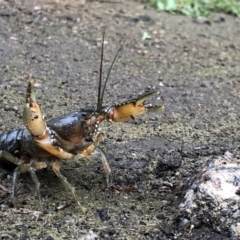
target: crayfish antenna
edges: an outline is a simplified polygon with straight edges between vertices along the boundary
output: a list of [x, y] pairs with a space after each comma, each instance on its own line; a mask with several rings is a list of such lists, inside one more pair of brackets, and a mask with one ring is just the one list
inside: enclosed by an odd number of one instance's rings
[[[102, 77], [103, 61], [104, 45], [105, 30], [105, 26], [103, 30], [102, 41], [101, 52], [100, 63], [99, 78], [98, 94], [97, 105], [97, 111], [101, 111], [100, 110], [102, 107], [102, 102], [103, 100], [101, 98], [101, 94], [102, 96], [101, 91], [102, 81]], [[104, 89], [103, 87], [103, 91], [104, 93]]]
[[100, 68], [99, 82], [98, 91], [97, 109], [97, 112], [100, 112], [102, 109], [103, 99], [107, 83], [109, 79], [111, 71], [115, 62], [127, 39], [127, 38], [122, 42], [116, 54], [115, 55], [113, 60], [108, 71], [107, 76], [103, 85], [103, 87], [101, 86], [102, 84], [102, 76], [103, 62], [104, 44], [105, 30], [105, 26], [103, 30], [102, 43], [101, 57]]

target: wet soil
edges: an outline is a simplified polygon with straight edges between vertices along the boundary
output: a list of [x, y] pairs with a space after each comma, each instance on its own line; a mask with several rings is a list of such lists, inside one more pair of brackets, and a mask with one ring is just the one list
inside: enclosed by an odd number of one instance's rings
[[[80, 1], [8, 1], [0, 0], [0, 105], [1, 109], [0, 132], [23, 127], [21, 118], [28, 78], [34, 77], [36, 85], [37, 98], [47, 119], [87, 106], [95, 106], [99, 71], [102, 27], [107, 26], [106, 31], [104, 61], [105, 74], [121, 42], [127, 38], [124, 48], [113, 69], [104, 100], [104, 105], [111, 105], [136, 96], [148, 90], [156, 90], [161, 92], [160, 98], [151, 99], [152, 103], [166, 106], [163, 111], [142, 116], [129, 122], [120, 124], [103, 124], [102, 129], [106, 136], [101, 146], [106, 153], [112, 169], [113, 187], [108, 190], [101, 164], [98, 158], [76, 159], [63, 164], [62, 171], [74, 186], [88, 212], [83, 215], [69, 194], [62, 186], [52, 171], [45, 170], [38, 172], [46, 214], [39, 215], [39, 208], [34, 186], [29, 174], [21, 174], [18, 185], [18, 207], [14, 208], [11, 202], [10, 191], [12, 184], [12, 172], [0, 168], [1, 185], [0, 192], [0, 239], [87, 239], [91, 234], [103, 239], [228, 239], [204, 225], [198, 228], [180, 230], [176, 226], [176, 217], [181, 196], [179, 189], [201, 164], [211, 157], [223, 155], [227, 150], [239, 158], [240, 135], [239, 126], [240, 71], [239, 67], [240, 53], [240, 20], [227, 15], [215, 14], [213, 20], [203, 23], [197, 22], [186, 16], [159, 13], [145, 4], [135, 1], [105, 1], [101, 2], [87, 1], [83, 6]], [[141, 40], [145, 31], [152, 39]]]

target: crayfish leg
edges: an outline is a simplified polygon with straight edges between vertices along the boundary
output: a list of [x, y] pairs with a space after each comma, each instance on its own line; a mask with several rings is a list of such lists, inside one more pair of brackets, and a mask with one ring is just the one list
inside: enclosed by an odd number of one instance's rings
[[97, 147], [93, 153], [94, 154], [100, 156], [103, 166], [104, 171], [106, 175], [107, 188], [108, 187], [112, 184], [111, 172], [111, 169], [107, 160], [106, 154], [104, 153], [102, 149], [98, 148]]
[[44, 210], [41, 197], [40, 190], [40, 183], [37, 177], [36, 173], [36, 169], [34, 167], [30, 167], [29, 170], [30, 174], [32, 179], [35, 184], [37, 193], [38, 200], [41, 213], [42, 212], [44, 211]]
[[104, 135], [103, 133], [99, 133], [96, 137], [93, 143], [94, 144], [92, 144], [87, 148], [84, 150], [79, 154], [77, 155], [81, 158], [84, 158], [90, 156], [95, 150], [98, 146], [99, 144], [103, 139]]
[[16, 205], [16, 194], [17, 184], [18, 178], [21, 172], [22, 166], [25, 163], [20, 159], [15, 157], [11, 154], [8, 152], [4, 150], [0, 150], [0, 158], [2, 158], [16, 165], [18, 165], [14, 170], [13, 174], [12, 189], [12, 194], [13, 204]]
[[75, 188], [71, 185], [67, 179], [60, 171], [60, 162], [57, 161], [53, 162], [52, 167], [52, 168], [54, 172], [60, 180], [65, 187], [69, 190], [73, 197], [76, 201], [78, 205], [81, 209], [84, 214], [86, 213], [86, 208], [82, 207], [82, 206], [76, 194]]
[[16, 165], [20, 165], [22, 162], [22, 160], [13, 156], [13, 155], [8, 152], [4, 150], [0, 150], [0, 159], [2, 158]]
[[23, 163], [22, 164], [16, 167], [13, 173], [13, 180], [12, 193], [13, 205], [16, 206], [17, 204], [16, 198], [17, 186], [18, 179], [21, 172], [21, 170]]
[[23, 161], [19, 159], [19, 163], [18, 161], [19, 166], [16, 167], [13, 174], [13, 181], [12, 194], [13, 202], [15, 206], [17, 205], [16, 196], [17, 184], [20, 173], [26, 172], [30, 172], [31, 177], [36, 187], [37, 195], [39, 203], [40, 211], [43, 212], [44, 210], [41, 197], [40, 190], [40, 183], [38, 179], [36, 174], [36, 170], [44, 168], [47, 168], [48, 164], [45, 162], [37, 162], [37, 161], [33, 159], [30, 164], [25, 164], [24, 161]]
[[109, 188], [109, 184], [111, 184], [111, 169], [108, 163], [107, 158], [105, 154], [102, 149], [101, 150], [98, 146], [101, 140], [102, 142], [104, 135], [103, 133], [99, 133], [96, 138], [93, 144], [91, 145], [80, 154], [77, 156], [80, 156], [82, 158], [87, 157], [94, 154], [100, 156], [103, 166], [104, 172], [105, 170], [106, 176], [107, 185]]

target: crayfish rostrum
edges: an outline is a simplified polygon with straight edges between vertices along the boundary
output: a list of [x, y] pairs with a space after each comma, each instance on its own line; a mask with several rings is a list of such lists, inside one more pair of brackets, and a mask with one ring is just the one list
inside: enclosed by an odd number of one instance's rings
[[39, 106], [37, 103], [34, 92], [34, 81], [31, 79], [28, 84], [25, 108], [23, 112], [23, 121], [26, 129], [16, 129], [0, 134], [0, 159], [4, 159], [16, 165], [13, 175], [13, 179], [12, 196], [14, 204], [15, 202], [17, 182], [20, 173], [29, 172], [36, 187], [40, 210], [43, 211], [43, 206], [40, 193], [40, 184], [35, 171], [41, 169], [51, 166], [54, 172], [70, 192], [83, 212], [86, 210], [82, 207], [74, 188], [60, 171], [60, 166], [62, 161], [67, 161], [71, 159], [76, 155], [80, 158], [86, 157], [92, 154], [98, 154], [102, 161], [104, 170], [107, 177], [107, 185], [109, 182], [109, 178], [111, 171], [104, 153], [98, 146], [104, 135], [98, 132], [99, 124], [105, 120], [115, 122], [121, 122], [130, 120], [148, 111], [155, 111], [164, 107], [160, 106], [145, 105], [145, 100], [159, 92], [149, 92], [140, 96], [137, 98], [117, 105], [105, 107], [102, 106], [104, 93], [109, 76], [114, 62], [122, 47], [122, 44], [116, 54], [108, 72], [106, 79], [102, 88], [102, 72], [103, 50], [103, 40], [102, 46], [97, 107], [95, 110], [91, 109], [82, 109], [57, 117], [46, 122], [44, 120]]

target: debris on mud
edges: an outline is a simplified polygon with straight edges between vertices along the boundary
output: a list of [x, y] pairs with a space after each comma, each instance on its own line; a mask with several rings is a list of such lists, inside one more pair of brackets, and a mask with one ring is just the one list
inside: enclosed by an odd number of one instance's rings
[[229, 237], [236, 236], [240, 237], [240, 163], [240, 159], [233, 158], [232, 154], [230, 152], [226, 152], [224, 156], [208, 160], [187, 183], [187, 190], [183, 200], [179, 206], [180, 210], [178, 217], [179, 228], [198, 228], [202, 225], [206, 225], [225, 236]]

